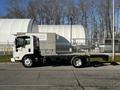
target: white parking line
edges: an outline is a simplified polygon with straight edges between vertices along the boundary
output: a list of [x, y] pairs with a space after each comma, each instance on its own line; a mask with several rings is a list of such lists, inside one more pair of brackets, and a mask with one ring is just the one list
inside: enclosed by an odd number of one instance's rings
[[11, 86], [16, 87], [14, 86], [20, 87], [24, 87], [29, 86], [31, 87], [36, 86], [34, 87], [38, 86], [47, 87], [47, 86], [52, 87], [56, 85], [0, 85], [0, 87], [11, 87], [9, 86], [13, 87]]
[[8, 62], [1, 62], [0, 64], [18, 64], [20, 63], [16, 63]]
[[76, 85], [67, 85], [63, 86], [59, 85], [0, 85], [0, 87], [80, 87]]

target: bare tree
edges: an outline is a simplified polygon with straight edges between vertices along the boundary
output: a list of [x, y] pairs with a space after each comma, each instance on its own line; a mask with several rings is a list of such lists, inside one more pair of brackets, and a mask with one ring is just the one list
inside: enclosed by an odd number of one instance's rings
[[[73, 24], [81, 24], [84, 26], [86, 34], [86, 36], [90, 37], [90, 33], [93, 38], [93, 39], [103, 37], [103, 38], [106, 37], [111, 38], [112, 36], [112, 15], [111, 6], [112, 8], [111, 0], [77, 0], [77, 5], [74, 0], [28, 0], [26, 6], [25, 4], [23, 8], [22, 1], [24, 0], [8, 0], [7, 6], [8, 5], [7, 9], [7, 13], [6, 17], [17, 18], [34, 18], [38, 24], [70, 24], [70, 17], [72, 17], [73, 21], [72, 19]], [[119, 0], [115, 0], [116, 3], [117, 1], [117, 7], [116, 12], [117, 18], [119, 18], [119, 11], [120, 9]], [[118, 19], [117, 20], [117, 29], [119, 28], [119, 24], [120, 20]]]
[[20, 0], [8, 0], [7, 4], [8, 2], [7, 13], [6, 17], [15, 18], [13, 17], [20, 18], [24, 18], [25, 17], [24, 13], [24, 9], [22, 7], [20, 2], [22, 1]]
[[32, 0], [28, 3], [27, 10], [27, 17], [34, 18], [35, 20], [37, 16], [38, 6], [39, 5], [36, 0]]
[[106, 23], [106, 27], [107, 33], [107, 37], [112, 37], [111, 25], [111, 21], [110, 18], [111, 20], [110, 15], [110, 0], [106, 0], [106, 10], [105, 14], [106, 18], [105, 17]]

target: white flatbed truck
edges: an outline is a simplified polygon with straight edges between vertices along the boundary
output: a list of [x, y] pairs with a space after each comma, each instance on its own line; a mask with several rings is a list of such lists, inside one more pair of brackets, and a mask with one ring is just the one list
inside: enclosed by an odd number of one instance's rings
[[51, 60], [65, 60], [69, 63], [71, 63], [74, 67], [78, 68], [84, 66], [89, 63], [89, 58], [94, 57], [100, 57], [104, 59], [108, 59], [108, 55], [100, 54], [87, 54], [83, 52], [80, 51], [81, 46], [79, 45], [73, 46], [70, 42], [65, 39], [66, 38], [61, 36], [54, 33], [26, 33], [22, 34], [17, 34], [16, 36], [14, 45], [13, 50], [13, 58], [11, 58], [12, 63], [13, 62], [17, 61], [21, 61], [23, 65], [23, 66], [27, 67], [31, 67], [37, 63], [43, 64], [45, 62]]

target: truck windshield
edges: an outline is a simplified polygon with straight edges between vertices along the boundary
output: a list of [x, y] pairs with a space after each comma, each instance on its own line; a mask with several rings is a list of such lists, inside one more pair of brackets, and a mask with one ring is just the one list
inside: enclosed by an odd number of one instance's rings
[[30, 44], [30, 37], [26, 36], [21, 36], [23, 37], [17, 37], [15, 40], [16, 48], [22, 47], [26, 47], [25, 46]]

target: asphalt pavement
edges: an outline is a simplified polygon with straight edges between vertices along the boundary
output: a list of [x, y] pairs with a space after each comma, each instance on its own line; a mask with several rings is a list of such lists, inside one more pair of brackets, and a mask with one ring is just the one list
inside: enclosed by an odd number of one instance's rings
[[22, 63], [1, 63], [0, 66], [0, 90], [120, 90], [120, 65], [113, 66], [111, 65], [105, 65], [96, 67], [90, 66], [92, 67], [79, 68], [75, 68], [71, 66], [67, 65], [69, 66], [46, 66], [29, 68], [25, 68], [20, 64]]

